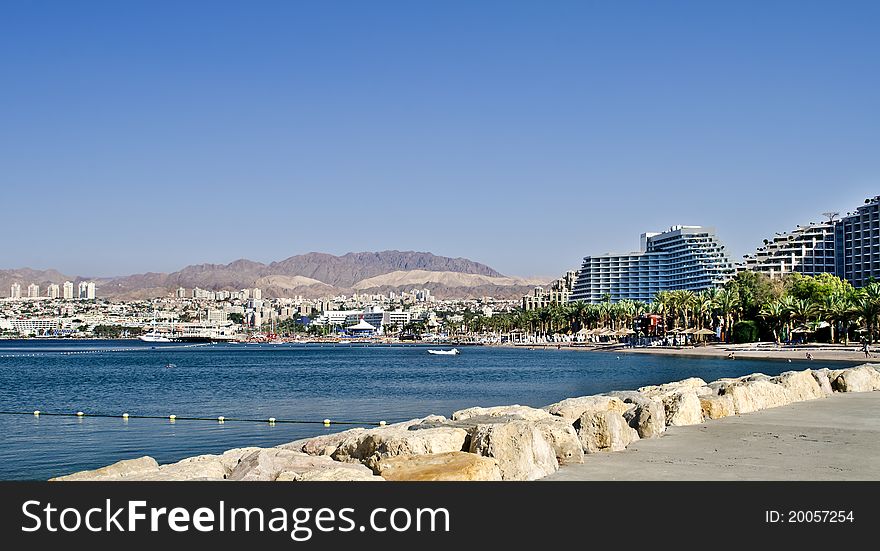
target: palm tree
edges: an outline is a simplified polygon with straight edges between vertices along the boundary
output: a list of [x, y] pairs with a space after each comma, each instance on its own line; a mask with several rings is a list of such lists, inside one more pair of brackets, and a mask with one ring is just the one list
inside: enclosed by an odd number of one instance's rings
[[695, 295], [693, 301], [693, 308], [697, 322], [694, 326], [698, 329], [706, 328], [706, 321], [708, 321], [711, 326], [711, 316], [714, 306], [713, 299], [706, 290]]
[[583, 301], [579, 300], [569, 304], [568, 315], [569, 323], [571, 327], [571, 331], [575, 333], [581, 330], [586, 325], [587, 316], [589, 305]]
[[730, 342], [732, 334], [732, 327], [737, 310], [739, 307], [739, 295], [734, 289], [728, 288], [724, 288], [718, 294], [716, 301], [716, 306], [719, 310], [724, 322], [724, 338], [725, 342]]
[[669, 291], [658, 291], [655, 295], [652, 305], [654, 305], [656, 313], [662, 316], [664, 332], [664, 336], [668, 331], [669, 327], [668, 320], [668, 316], [671, 306], [672, 299]]
[[780, 342], [778, 330], [782, 325], [788, 314], [786, 308], [782, 302], [778, 300], [774, 300], [764, 305], [759, 314], [762, 317], [766, 319], [772, 330], [775, 343], [779, 344]]
[[865, 320], [867, 332], [867, 340], [869, 344], [873, 342], [873, 334], [878, 315], [880, 315], [880, 283], [874, 282], [861, 289], [856, 300], [856, 310], [861, 317]]

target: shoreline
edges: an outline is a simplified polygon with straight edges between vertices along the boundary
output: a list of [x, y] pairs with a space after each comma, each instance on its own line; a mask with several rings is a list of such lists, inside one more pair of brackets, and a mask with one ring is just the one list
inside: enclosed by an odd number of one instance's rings
[[[783, 360], [811, 361], [805, 356], [808, 352], [812, 354], [813, 360], [865, 363], [880, 363], [880, 354], [873, 351], [868, 359], [858, 346], [820, 344], [788, 346], [777, 346], [766, 343], [729, 344], [723, 343], [684, 347], [631, 347], [619, 344], [609, 345], [572, 345], [568, 343], [560, 343], [558, 350], [615, 353], [620, 355], [637, 354], [668, 355], [696, 358], [713, 358], [726, 359], [729, 353], [733, 352], [736, 358], [785, 361]], [[518, 348], [532, 348], [543, 351], [557, 350], [556, 344], [539, 344], [490, 345], [495, 346]]]
[[[829, 470], [835, 462], [827, 458], [857, 437], [850, 426], [839, 427], [829, 420], [842, 393], [867, 393], [872, 397], [860, 401], [880, 411], [879, 395], [869, 393], [880, 390], [880, 365], [864, 364], [849, 368], [788, 371], [774, 377], [759, 373], [707, 382], [697, 377], [630, 390], [570, 398], [539, 408], [518, 405], [468, 408], [453, 412], [450, 418], [435, 415], [368, 429], [358, 428], [298, 440], [268, 448], [235, 448], [218, 455], [200, 455], [162, 466], [149, 456], [125, 460], [97, 469], [56, 477], [53, 481], [82, 480], [121, 481], [190, 481], [194, 480], [269, 481], [457, 481], [537, 480], [553, 476], [590, 481], [594, 466], [607, 460], [606, 476], [614, 477], [633, 457], [662, 465], [655, 476], [665, 476], [663, 455], [635, 451], [657, 449], [692, 458], [680, 462], [686, 471], [704, 479], [725, 479], [742, 467], [759, 480], [762, 454], [770, 457], [793, 478], [815, 479], [822, 474], [798, 469], [805, 459], [801, 437], [815, 443], [797, 415], [786, 417], [784, 406], [794, 405], [810, 414], [807, 402], [818, 403], [821, 411], [812, 411], [813, 424], [820, 428], [835, 427], [837, 431], [818, 452]], [[678, 436], [683, 432], [699, 438], [705, 431], [728, 444], [725, 459], [715, 464], [705, 463], [706, 443], [692, 445]], [[858, 408], [854, 414], [835, 414], [868, 425], [858, 444], [871, 451], [880, 448], [875, 437], [880, 431], [878, 417]], [[749, 414], [777, 408], [782, 412], [769, 440], [753, 433], [761, 418]], [[873, 452], [850, 458], [857, 473], [878, 467]], [[711, 431], [727, 425], [740, 425], [742, 437], [725, 438]], [[789, 452], [778, 452], [774, 446], [783, 435]], [[690, 464], [711, 465], [701, 472], [687, 471]], [[756, 462], [744, 465], [740, 452]], [[748, 451], [754, 441], [756, 452]], [[728, 423], [710, 424], [717, 419]]]

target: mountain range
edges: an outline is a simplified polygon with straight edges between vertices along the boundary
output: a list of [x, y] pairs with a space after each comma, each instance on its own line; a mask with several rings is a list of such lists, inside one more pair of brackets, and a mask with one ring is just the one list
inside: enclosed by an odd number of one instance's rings
[[205, 264], [191, 265], [172, 273], [147, 273], [107, 278], [89, 278], [65, 275], [55, 270], [38, 271], [26, 268], [0, 271], [0, 296], [6, 296], [13, 282], [21, 283], [23, 296], [29, 283], [37, 283], [45, 296], [47, 284], [89, 279], [96, 282], [98, 296], [103, 298], [136, 299], [169, 296], [179, 287], [190, 289], [197, 287], [210, 290], [233, 290], [256, 287], [261, 288], [265, 297], [289, 297], [299, 295], [311, 298], [341, 294], [400, 292], [414, 288], [427, 288], [440, 298], [474, 298], [484, 296], [500, 298], [517, 298], [530, 291], [533, 286], [546, 283], [547, 278], [530, 278], [508, 277], [486, 265], [468, 259], [439, 256], [427, 252], [393, 251], [348, 253], [341, 256], [315, 252], [295, 256], [268, 264], [242, 259], [226, 264]]

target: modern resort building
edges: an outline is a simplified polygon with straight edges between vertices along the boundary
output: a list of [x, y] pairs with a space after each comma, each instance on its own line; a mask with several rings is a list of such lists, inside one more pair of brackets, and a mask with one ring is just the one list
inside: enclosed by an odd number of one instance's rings
[[664, 232], [641, 234], [641, 251], [622, 254], [607, 254], [585, 257], [574, 284], [569, 301], [601, 302], [608, 298], [614, 303], [625, 299], [650, 302], [659, 291], [687, 290], [696, 292], [721, 285], [734, 276], [735, 269], [724, 247], [711, 227], [677, 225]]
[[758, 248], [755, 254], [747, 256], [738, 269], [762, 272], [775, 279], [794, 272], [812, 276], [824, 273], [830, 273], [847, 280], [856, 288], [862, 287], [874, 279], [880, 280], [880, 195], [866, 200], [864, 205], [836, 220], [838, 213], [825, 213], [828, 220], [822, 223], [812, 223], [806, 226], [799, 226], [791, 232], [778, 233], [771, 239], [765, 239], [763, 246]]
[[791, 232], [778, 233], [771, 239], [765, 239], [763, 246], [758, 248], [755, 254], [745, 256], [745, 260], [739, 269], [760, 272], [772, 278], [778, 278], [793, 272], [798, 272], [807, 275], [815, 275], [821, 273], [835, 273], [835, 226], [833, 222], [829, 222], [799, 226]]

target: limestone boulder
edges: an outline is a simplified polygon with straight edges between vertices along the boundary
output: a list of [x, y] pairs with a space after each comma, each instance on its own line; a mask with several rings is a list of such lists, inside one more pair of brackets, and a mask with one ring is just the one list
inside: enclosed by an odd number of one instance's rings
[[731, 396], [737, 414], [748, 413], [765, 409], [787, 405], [792, 402], [791, 396], [786, 388], [778, 384], [762, 380], [733, 383], [725, 388], [724, 395]]
[[494, 415], [481, 414], [459, 420], [433, 421], [427, 421], [408, 427], [409, 431], [441, 427], [454, 427], [464, 429], [468, 434], [464, 449], [469, 449], [469, 442], [479, 425], [502, 424], [517, 421], [526, 421], [538, 428], [552, 447], [560, 464], [583, 462], [583, 451], [579, 440], [570, 420], [552, 415], [542, 410], [537, 410], [542, 412], [544, 417], [535, 414], [533, 419], [527, 419], [518, 415], [498, 412]]
[[689, 390], [699, 393], [706, 393], [707, 383], [701, 378], [694, 377], [683, 380], [658, 385], [651, 385], [638, 388], [639, 393], [648, 397], [654, 397], [663, 396], [673, 392], [683, 392]]
[[502, 474], [497, 462], [494, 458], [486, 457], [472, 453], [458, 451], [436, 454], [388, 457], [380, 459], [376, 465], [376, 470], [385, 480], [398, 481], [497, 481], [502, 480]]
[[381, 458], [392, 456], [451, 452], [463, 450], [468, 434], [466, 430], [456, 427], [440, 427], [409, 431], [410, 425], [398, 425], [366, 430], [343, 440], [331, 457], [339, 461], [361, 461], [371, 465]]
[[832, 388], [839, 392], [864, 392], [880, 390], [880, 374], [869, 364], [863, 364], [863, 365], [847, 369], [841, 370], [837, 376], [832, 381]]
[[630, 426], [622, 415], [615, 411], [594, 411], [584, 413], [579, 419], [577, 425], [577, 432], [585, 453], [595, 453], [605, 451], [620, 451], [624, 449], [631, 443], [639, 439], [638, 432]]
[[502, 480], [534, 480], [545, 477], [558, 469], [559, 465], [554, 449], [544, 436], [543, 432], [532, 422], [525, 420], [517, 420], [506, 423], [497, 423], [478, 425], [471, 438], [469, 451], [478, 455], [495, 459], [501, 472]]
[[828, 376], [828, 369], [822, 369], [820, 370], [815, 370], [811, 371], [811, 374], [814, 378], [819, 386], [822, 393], [826, 396], [833, 394], [833, 389], [830, 380]]
[[642, 398], [638, 403], [634, 403], [623, 415], [629, 425], [637, 431], [640, 438], [649, 438], [661, 436], [666, 429], [666, 418], [665, 409], [662, 402], [645, 398]]
[[515, 417], [528, 420], [542, 420], [552, 416], [548, 411], [531, 407], [518, 405], [511, 406], [481, 407], [473, 407], [457, 411], [452, 414], [451, 419], [457, 421], [466, 420], [473, 417]]
[[144, 476], [148, 473], [158, 472], [159, 466], [155, 459], [148, 456], [138, 458], [120, 461], [110, 465], [93, 470], [82, 471], [67, 475], [56, 477], [49, 480], [51, 481], [102, 481], [134, 479], [139, 476]]
[[569, 419], [573, 422], [580, 418], [585, 412], [612, 411], [622, 414], [629, 409], [628, 405], [624, 403], [621, 399], [613, 396], [601, 395], [596, 395], [565, 399], [552, 405], [544, 407], [550, 414], [564, 418]]
[[732, 397], [729, 395], [712, 395], [699, 396], [703, 417], [706, 419], [717, 419], [735, 415], [736, 411]]
[[[695, 390], [687, 391], [674, 391], [660, 396], [665, 412], [665, 418], [667, 426], [683, 426], [697, 424], [703, 422], [702, 407], [699, 396]], [[704, 394], [704, 396], [710, 396], [714, 394]]]
[[339, 479], [341, 469], [346, 471], [351, 479], [367, 479], [373, 475], [369, 468], [359, 464], [337, 462], [326, 456], [313, 456], [300, 452], [276, 448], [258, 450], [244, 456], [227, 479], [235, 481], [274, 481], [279, 479], [288, 481], [293, 480], [320, 479], [320, 475], [337, 477], [332, 479]]
[[772, 378], [771, 381], [784, 387], [790, 395], [793, 402], [803, 401], [822, 398], [826, 395], [819, 384], [812, 371], [808, 369], [804, 371], [793, 371], [785, 372], [776, 377]]
[[277, 448], [304, 453], [311, 455], [332, 455], [338, 448], [341, 443], [349, 438], [363, 433], [366, 430], [362, 428], [355, 428], [349, 430], [302, 439], [277, 446]]
[[350, 469], [350, 465], [334, 465], [318, 469], [294, 470], [286, 470], [279, 473], [275, 480], [277, 482], [333, 482], [354, 481], [358, 482], [363, 481], [369, 482], [384, 481], [385, 479], [379, 476], [374, 475], [369, 469], [361, 470]]
[[550, 419], [532, 421], [553, 450], [560, 465], [574, 463], [584, 463], [584, 451], [577, 433], [572, 424], [566, 419], [551, 416]]
[[176, 463], [168, 464], [159, 466], [158, 470], [134, 474], [127, 479], [141, 481], [220, 481], [226, 479], [229, 473], [218, 455], [204, 455], [184, 459]]

